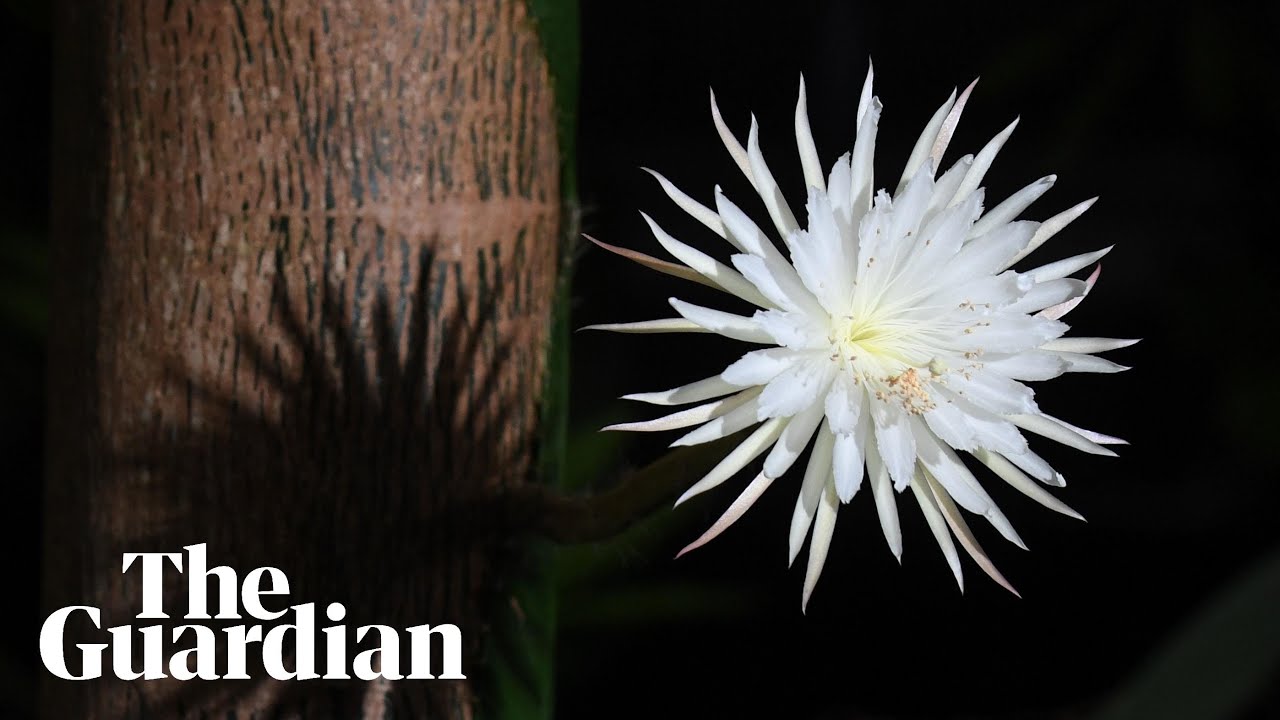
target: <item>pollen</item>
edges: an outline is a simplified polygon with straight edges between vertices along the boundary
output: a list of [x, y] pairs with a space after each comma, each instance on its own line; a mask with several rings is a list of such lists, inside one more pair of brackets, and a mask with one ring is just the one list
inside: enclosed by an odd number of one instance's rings
[[909, 414], [920, 415], [936, 407], [916, 368], [912, 367], [898, 374], [884, 379], [889, 391], [902, 405]]

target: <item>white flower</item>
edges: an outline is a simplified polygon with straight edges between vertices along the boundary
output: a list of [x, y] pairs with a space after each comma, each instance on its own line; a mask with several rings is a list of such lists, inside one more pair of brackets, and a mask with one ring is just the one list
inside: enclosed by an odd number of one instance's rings
[[673, 202], [735, 248], [730, 267], [671, 236], [644, 215], [657, 240], [681, 265], [629, 251], [603, 246], [659, 271], [711, 285], [757, 307], [752, 313], [727, 312], [670, 299], [680, 318], [592, 327], [623, 332], [710, 332], [766, 348], [752, 350], [717, 375], [672, 390], [625, 396], [657, 405], [703, 404], [653, 421], [615, 425], [607, 429], [649, 431], [698, 426], [673, 444], [701, 444], [759, 424], [746, 439], [678, 501], [720, 485], [767, 451], [762, 470], [709, 530], [681, 552], [701, 546], [733, 524], [813, 443], [790, 527], [791, 562], [812, 528], [802, 610], [825, 562], [839, 506], [869, 484], [888, 546], [900, 561], [902, 545], [895, 494], [907, 491], [918, 503], [962, 590], [964, 582], [952, 535], [988, 575], [1017, 594], [985, 555], [957, 506], [986, 519], [1012, 544], [1026, 545], [957, 453], [967, 453], [1010, 485], [1055, 511], [1081, 517], [1035, 482], [1061, 487], [1064, 478], [1027, 446], [1024, 430], [1093, 454], [1115, 455], [1103, 446], [1124, 441], [1077, 427], [1042, 412], [1025, 382], [1047, 380], [1066, 372], [1114, 372], [1127, 369], [1093, 354], [1130, 345], [1137, 341], [1064, 336], [1069, 327], [1059, 320], [1092, 289], [1098, 269], [1086, 280], [1068, 278], [1108, 253], [1109, 247], [1019, 272], [1009, 269], [1093, 205], [1089, 199], [1043, 222], [1016, 220], [1056, 179], [1043, 177], [987, 211], [981, 181], [1017, 121], [975, 154], [962, 157], [940, 176], [935, 173], [973, 85], [939, 107], [915, 145], [893, 195], [873, 191], [873, 151], [881, 109], [869, 71], [858, 108], [856, 142], [824, 178], [810, 132], [803, 79], [795, 115], [796, 136], [808, 191], [805, 229], [796, 221], [761, 154], [754, 117], [745, 150], [724, 124], [712, 94], [712, 118], [730, 154], [758, 193], [790, 258], [717, 187], [714, 210], [695, 201], [658, 173], [652, 173]]

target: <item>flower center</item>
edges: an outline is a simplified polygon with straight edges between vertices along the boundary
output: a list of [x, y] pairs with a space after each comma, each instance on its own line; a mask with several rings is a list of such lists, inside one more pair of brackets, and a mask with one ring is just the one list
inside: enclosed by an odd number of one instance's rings
[[830, 338], [833, 348], [833, 359], [839, 359], [844, 371], [852, 373], [859, 384], [865, 381], [867, 389], [876, 400], [899, 405], [909, 414], [919, 415], [935, 408], [936, 404], [929, 393], [929, 381], [946, 371], [936, 359], [925, 365], [913, 361], [909, 356], [910, 329], [871, 315], [859, 318], [847, 316], [834, 321]]
[[896, 369], [908, 364], [898, 348], [901, 332], [874, 316], [855, 317], [847, 316], [834, 321], [830, 340], [835, 351], [848, 362], [857, 363], [862, 370], [871, 371], [872, 367], [879, 368], [874, 374], [882, 374], [878, 371], [892, 368]]

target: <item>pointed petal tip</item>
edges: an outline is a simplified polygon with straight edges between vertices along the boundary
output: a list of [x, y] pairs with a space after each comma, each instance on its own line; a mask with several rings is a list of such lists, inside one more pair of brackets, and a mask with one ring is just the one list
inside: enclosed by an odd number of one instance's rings
[[690, 487], [673, 503], [673, 508], [677, 507], [699, 494], [699, 492], [695, 492], [695, 487]]

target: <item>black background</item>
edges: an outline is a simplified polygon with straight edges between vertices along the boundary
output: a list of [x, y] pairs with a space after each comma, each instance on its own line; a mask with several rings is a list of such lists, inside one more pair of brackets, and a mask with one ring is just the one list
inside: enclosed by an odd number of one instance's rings
[[[827, 566], [805, 616], [800, 613], [804, 558], [786, 569], [787, 530], [799, 482], [798, 467], [724, 536], [676, 562], [669, 558], [714, 521], [750, 478], [749, 472], [675, 511], [688, 525], [623, 558], [629, 578], [654, 583], [724, 583], [721, 608], [679, 621], [640, 622], [624, 629], [588, 627], [566, 630], [560, 697], [564, 717], [592, 717], [605, 706], [612, 717], [1081, 717], [1125, 684], [1215, 592], [1276, 546], [1275, 352], [1276, 140], [1280, 117], [1275, 42], [1278, 14], [1201, 4], [1053, 3], [985, 4], [831, 3], [708, 2], [673, 4], [595, 2], [584, 4], [580, 160], [586, 231], [607, 242], [665, 256], [636, 211], [644, 210], [676, 237], [725, 258], [727, 246], [681, 212], [637, 166], [652, 167], [707, 205], [716, 184], [766, 228], [764, 209], [714, 133], [707, 99], [710, 85], [730, 127], [745, 145], [751, 112], [759, 119], [762, 150], [794, 209], [805, 202], [792, 122], [800, 72], [805, 75], [813, 134], [824, 166], [852, 148], [856, 105], [869, 58], [875, 62], [875, 91], [884, 103], [877, 146], [877, 186], [895, 182], [921, 128], [953, 88], [980, 77], [943, 164], [976, 151], [1016, 116], [1022, 120], [985, 180], [990, 205], [1042, 175], [1057, 173], [1058, 183], [1026, 213], [1041, 220], [1097, 194], [1098, 204], [1031, 258], [1043, 262], [1115, 244], [1093, 294], [1067, 318], [1074, 334], [1144, 338], [1142, 343], [1108, 356], [1135, 369], [1119, 375], [1070, 375], [1036, 387], [1041, 408], [1075, 423], [1130, 439], [1119, 458], [1091, 457], [1042, 440], [1032, 444], [1069, 478], [1060, 496], [1088, 518], [1088, 525], [1047, 511], [991, 477], [985, 484], [1031, 547], [1028, 554], [1006, 543], [990, 528], [974, 526], [990, 555], [1024, 597], [1014, 599], [966, 560], [966, 592], [961, 596], [913, 501], [903, 497], [903, 566], [887, 550], [866, 488], [841, 512]], [[620, 336], [583, 332], [574, 337], [574, 417], [584, 428], [660, 415], [662, 409], [609, 400], [624, 393], [668, 388], [713, 374], [745, 349], [712, 335]], [[591, 248], [577, 268], [574, 325], [674, 316], [666, 297], [715, 300], [711, 294]], [[677, 433], [622, 444], [615, 457], [624, 464], [644, 465]], [[1272, 691], [1242, 717], [1280, 717], [1280, 692]]]

